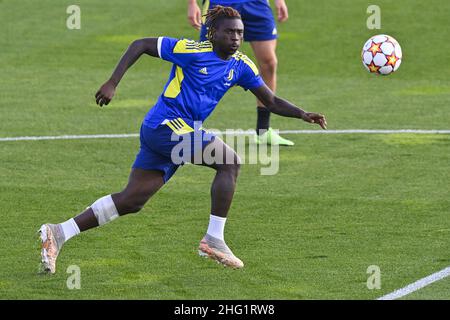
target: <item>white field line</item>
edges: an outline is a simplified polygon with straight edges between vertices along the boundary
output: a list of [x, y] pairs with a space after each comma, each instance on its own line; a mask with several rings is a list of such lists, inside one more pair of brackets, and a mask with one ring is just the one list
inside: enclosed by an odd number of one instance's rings
[[[420, 130], [412, 129], [390, 130], [377, 130], [355, 129], [350, 129], [348, 130], [280, 130], [279, 134], [403, 134], [407, 133], [416, 134], [450, 134], [450, 130]], [[0, 142], [15, 141], [27, 141], [50, 140], [62, 140], [85, 139], [120, 138], [131, 138], [140, 137], [136, 132], [131, 134], [105, 134], [83, 135], [71, 135], [49, 136], [30, 136], [4, 137], [0, 138]], [[227, 130], [223, 131], [211, 130], [213, 132], [224, 135], [230, 134], [231, 135], [241, 135], [254, 134], [255, 130]]]
[[108, 134], [86, 135], [72, 135], [50, 136], [32, 136], [12, 137], [8, 137], [0, 138], [0, 142], [11, 141], [26, 141], [49, 140], [66, 140], [83, 139], [87, 139], [110, 138], [124, 138], [139, 137], [139, 134], [135, 133], [136, 134]]
[[418, 290], [430, 284], [443, 279], [450, 276], [450, 266], [440, 271], [435, 273], [434, 273], [411, 284], [379, 298], [376, 300], [392, 300], [400, 298]]

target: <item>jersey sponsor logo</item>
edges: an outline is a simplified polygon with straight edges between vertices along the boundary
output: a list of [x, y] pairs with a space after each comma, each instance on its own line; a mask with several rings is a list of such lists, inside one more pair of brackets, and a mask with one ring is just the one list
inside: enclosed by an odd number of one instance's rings
[[205, 75], [208, 75], [207, 68], [205, 67], [203, 68], [202, 68], [198, 71], [201, 73]]

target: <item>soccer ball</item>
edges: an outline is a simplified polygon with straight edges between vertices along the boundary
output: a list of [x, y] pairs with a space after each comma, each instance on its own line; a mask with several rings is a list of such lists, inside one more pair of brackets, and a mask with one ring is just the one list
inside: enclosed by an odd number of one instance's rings
[[364, 66], [369, 72], [384, 75], [388, 75], [396, 71], [400, 66], [402, 59], [402, 51], [400, 45], [393, 37], [386, 35], [377, 35], [372, 37], [364, 44], [362, 52], [362, 61]]

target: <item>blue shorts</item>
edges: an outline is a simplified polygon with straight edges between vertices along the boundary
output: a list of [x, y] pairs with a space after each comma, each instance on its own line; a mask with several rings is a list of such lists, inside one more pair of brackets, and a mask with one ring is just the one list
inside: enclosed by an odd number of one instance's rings
[[[162, 171], [164, 175], [164, 182], [168, 181], [179, 167], [186, 162], [190, 162], [194, 155], [203, 152], [204, 148], [215, 139], [214, 134], [208, 133], [200, 127], [195, 125], [188, 128], [193, 131], [185, 130], [181, 132], [177, 130], [180, 126], [175, 124], [171, 125], [169, 123], [152, 128], [142, 124], [140, 131], [140, 149], [132, 167], [148, 170], [155, 170]], [[178, 121], [178, 118], [169, 122]]]
[[[244, 26], [244, 40], [249, 42], [256, 41], [265, 41], [277, 39], [277, 32], [275, 20], [270, 6], [267, 0], [256, 0], [245, 2], [239, 2], [228, 4], [221, 4], [221, 0], [203, 0], [203, 8], [202, 12], [206, 14], [206, 9], [213, 8], [218, 4], [232, 7], [240, 13], [241, 15]], [[207, 32], [206, 27], [203, 23], [201, 30], [200, 37], [201, 42], [207, 40], [206, 36]]]

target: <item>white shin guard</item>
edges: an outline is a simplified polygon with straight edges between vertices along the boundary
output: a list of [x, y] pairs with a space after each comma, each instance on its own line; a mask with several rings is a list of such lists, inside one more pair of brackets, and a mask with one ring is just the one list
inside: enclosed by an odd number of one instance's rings
[[99, 199], [92, 204], [91, 207], [97, 219], [99, 226], [101, 226], [119, 217], [119, 214], [110, 194]]

